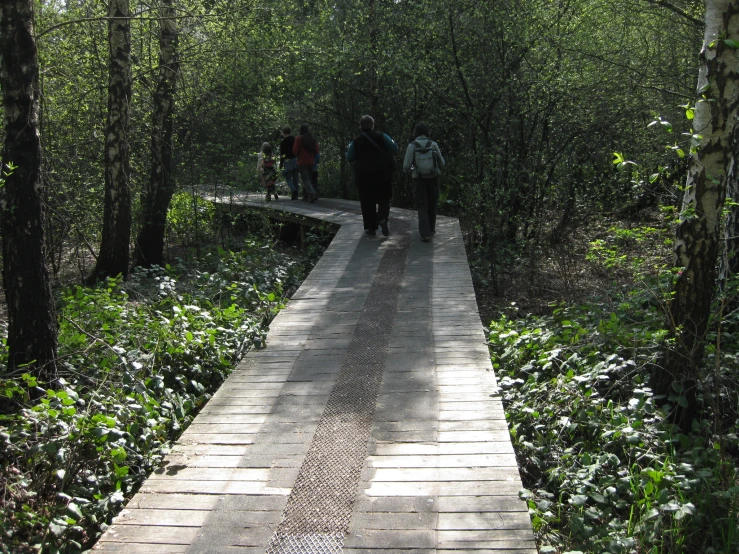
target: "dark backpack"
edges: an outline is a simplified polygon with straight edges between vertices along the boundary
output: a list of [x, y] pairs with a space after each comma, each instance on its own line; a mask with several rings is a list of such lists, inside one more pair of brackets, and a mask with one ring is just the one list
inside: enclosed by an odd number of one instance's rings
[[414, 149], [414, 165], [417, 176], [424, 179], [432, 179], [438, 175], [436, 155], [433, 148], [431, 139], [427, 140], [425, 145], [421, 145], [418, 141], [413, 141]]

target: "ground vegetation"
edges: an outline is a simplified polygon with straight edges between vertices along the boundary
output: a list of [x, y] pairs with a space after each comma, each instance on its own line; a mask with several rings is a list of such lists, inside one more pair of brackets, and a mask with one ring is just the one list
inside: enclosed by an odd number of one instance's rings
[[[739, 43], [735, 0], [654, 0], [432, 0], [264, 0], [116, 0], [16, 0], [0, 7], [3, 105], [2, 231], [7, 330], [2, 377], [2, 473], [3, 546], [74, 552], [91, 544], [125, 494], [133, 490], [246, 348], [259, 346], [266, 322], [307, 268], [303, 258], [279, 254], [276, 228], [253, 215], [225, 216], [198, 195], [202, 188], [257, 192], [256, 154], [265, 140], [276, 147], [282, 125], [309, 124], [321, 145], [318, 193], [323, 197], [357, 198], [351, 167], [342, 155], [366, 112], [405, 149], [415, 123], [427, 122], [448, 163], [441, 177], [440, 213], [459, 218], [525, 484], [542, 552], [735, 552], [737, 547], [736, 258], [737, 203], [734, 59]], [[393, 183], [393, 205], [411, 208], [410, 180], [396, 171]], [[16, 327], [31, 305], [37, 334]]]

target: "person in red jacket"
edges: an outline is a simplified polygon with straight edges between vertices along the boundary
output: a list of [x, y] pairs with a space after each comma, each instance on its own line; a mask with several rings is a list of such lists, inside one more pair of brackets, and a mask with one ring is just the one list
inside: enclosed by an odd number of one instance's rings
[[293, 147], [293, 153], [297, 156], [298, 168], [304, 189], [303, 201], [315, 202], [318, 198], [311, 181], [314, 164], [316, 155], [321, 151], [318, 143], [311, 133], [308, 124], [302, 124], [299, 130], [299, 135], [295, 140]]

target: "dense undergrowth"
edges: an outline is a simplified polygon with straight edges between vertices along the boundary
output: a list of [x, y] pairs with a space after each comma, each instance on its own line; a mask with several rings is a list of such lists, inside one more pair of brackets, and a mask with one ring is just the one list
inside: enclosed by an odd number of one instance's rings
[[[641, 285], [629, 285], [608, 296], [579, 303], [556, 304], [549, 315], [532, 316], [502, 315], [489, 324], [489, 339], [493, 362], [500, 381], [508, 422], [526, 490], [521, 493], [527, 500], [541, 552], [688, 554], [739, 553], [739, 493], [736, 384], [739, 371], [736, 354], [739, 349], [739, 324], [736, 313], [725, 314], [718, 304], [701, 385], [702, 419], [694, 423], [690, 434], [682, 434], [667, 418], [673, 406], [685, 401], [677, 384], [669, 397], [655, 395], [649, 385], [649, 372], [665, 342], [664, 313], [656, 291], [665, 290], [669, 276], [653, 278], [640, 275]], [[624, 259], [610, 254], [600, 261], [616, 266]], [[593, 243], [594, 256], [603, 258], [603, 242]]]
[[280, 253], [266, 240], [247, 242], [239, 252], [216, 251], [196, 261], [135, 273], [126, 283], [115, 279], [95, 288], [71, 287], [60, 293], [59, 384], [40, 383], [27, 374], [0, 380], [0, 392], [17, 404], [15, 414], [0, 416], [0, 552], [17, 554], [26, 552], [73, 553], [90, 547], [125, 501], [146, 477], [247, 350], [262, 346], [271, 320], [319, 257], [322, 247], [316, 239], [304, 253]]

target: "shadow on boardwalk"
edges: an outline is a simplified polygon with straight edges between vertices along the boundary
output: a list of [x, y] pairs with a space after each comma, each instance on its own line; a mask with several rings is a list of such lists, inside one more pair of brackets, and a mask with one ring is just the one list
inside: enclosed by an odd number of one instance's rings
[[[101, 552], [192, 553], [404, 552], [408, 553], [479, 552], [536, 553], [527, 505], [517, 497], [521, 484], [479, 317], [458, 221], [440, 217], [433, 242], [422, 244], [415, 230], [415, 214], [401, 210], [391, 211], [391, 237], [365, 239], [356, 202], [322, 201], [312, 204], [285, 201], [269, 205], [309, 219], [327, 221], [341, 226], [329, 248], [290, 302], [272, 323], [265, 349], [250, 352], [183, 435], [162, 467], [150, 477], [94, 548]], [[240, 199], [254, 206], [262, 202]]]

